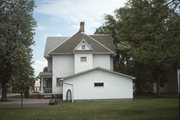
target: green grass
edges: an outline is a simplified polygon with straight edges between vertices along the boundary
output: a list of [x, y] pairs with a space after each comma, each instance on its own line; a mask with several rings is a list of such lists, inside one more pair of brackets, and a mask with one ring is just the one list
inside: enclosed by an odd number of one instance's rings
[[177, 97], [153, 98], [154, 97], [146, 98], [138, 98], [138, 97], [133, 100], [127, 101], [104, 101], [84, 102], [66, 103], [59, 107], [36, 108], [27, 108], [21, 109], [17, 108], [12, 109], [6, 108], [0, 108], [0, 120], [178, 120], [179, 116], [179, 98]]

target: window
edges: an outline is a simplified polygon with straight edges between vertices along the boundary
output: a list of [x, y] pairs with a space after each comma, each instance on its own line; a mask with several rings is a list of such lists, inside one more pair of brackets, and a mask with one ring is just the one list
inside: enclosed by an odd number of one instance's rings
[[63, 82], [61, 78], [57, 78], [56, 85], [57, 86], [63, 86]]
[[85, 50], [85, 45], [82, 45], [81, 48], [83, 50]]
[[81, 62], [86, 62], [87, 60], [87, 58], [85, 57], [81, 57]]
[[94, 86], [97, 87], [103, 87], [104, 85], [104, 83], [94, 83]]

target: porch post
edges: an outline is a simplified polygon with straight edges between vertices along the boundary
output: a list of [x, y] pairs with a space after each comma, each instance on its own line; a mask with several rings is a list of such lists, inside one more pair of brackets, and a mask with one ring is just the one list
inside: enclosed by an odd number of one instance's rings
[[41, 80], [41, 83], [40, 87], [41, 85], [40, 89], [42, 90], [40, 90], [42, 94], [43, 92], [43, 83], [44, 85], [43, 81], [44, 83], [43, 78], [42, 76], [40, 80]]

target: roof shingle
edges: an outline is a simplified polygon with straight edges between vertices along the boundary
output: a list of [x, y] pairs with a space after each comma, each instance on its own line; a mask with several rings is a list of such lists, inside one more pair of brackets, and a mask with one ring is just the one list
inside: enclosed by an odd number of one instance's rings
[[115, 53], [115, 48], [114, 50], [113, 42], [111, 37], [106, 35], [105, 36], [101, 35], [103, 36], [92, 36], [94, 35], [89, 36], [85, 34], [83, 34], [79, 32], [77, 32], [77, 33], [63, 43], [50, 52], [49, 54], [72, 54], [74, 49], [75, 49], [75, 48], [81, 41], [83, 38], [92, 48], [94, 53], [106, 53], [111, 54]]
[[55, 48], [59, 45], [66, 41], [69, 37], [47, 37], [45, 48], [44, 53], [44, 57], [49, 57], [49, 52]]

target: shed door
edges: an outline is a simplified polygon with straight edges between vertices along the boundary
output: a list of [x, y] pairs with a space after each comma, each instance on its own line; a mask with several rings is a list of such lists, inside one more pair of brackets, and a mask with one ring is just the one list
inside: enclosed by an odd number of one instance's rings
[[72, 100], [72, 94], [70, 89], [68, 89], [66, 95], [66, 100], [68, 101]]

